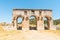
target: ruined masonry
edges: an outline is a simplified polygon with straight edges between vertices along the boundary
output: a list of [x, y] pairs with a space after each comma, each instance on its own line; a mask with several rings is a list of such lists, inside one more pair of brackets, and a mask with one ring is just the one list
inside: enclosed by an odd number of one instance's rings
[[17, 21], [19, 20], [17, 20], [20, 16], [23, 20], [22, 25], [19, 26], [22, 27], [22, 30], [29, 30], [29, 25], [30, 27], [29, 23], [29, 20], [30, 16], [35, 16], [37, 21], [36, 24], [37, 22], [36, 26], [37, 30], [44, 30], [44, 18], [46, 18], [48, 22], [48, 28], [49, 30], [53, 30], [54, 29], [52, 17], [52, 10], [46, 9], [13, 9], [12, 21], [13, 27], [16, 31], [18, 27], [18, 25]]

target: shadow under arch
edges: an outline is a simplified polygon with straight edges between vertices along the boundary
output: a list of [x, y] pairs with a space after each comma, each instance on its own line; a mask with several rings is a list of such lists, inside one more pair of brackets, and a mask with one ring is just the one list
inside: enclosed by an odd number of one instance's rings
[[50, 28], [50, 23], [51, 17], [49, 16], [45, 16], [44, 19], [44, 28], [45, 30], [49, 30]]

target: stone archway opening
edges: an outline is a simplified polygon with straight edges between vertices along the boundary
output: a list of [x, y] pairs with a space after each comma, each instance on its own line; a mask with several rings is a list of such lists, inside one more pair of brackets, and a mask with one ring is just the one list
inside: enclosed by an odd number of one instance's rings
[[17, 20], [17, 30], [22, 30], [22, 26], [23, 18], [22, 17], [18, 17]]
[[50, 26], [49, 21], [49, 17], [45, 17], [44, 20], [44, 28], [45, 30], [49, 30]]
[[36, 16], [30, 16], [29, 21], [29, 30], [37, 30], [37, 21]]
[[[47, 29], [50, 29], [51, 30], [55, 29], [55, 27], [53, 26], [53, 19], [52, 19], [52, 10], [49, 10], [49, 9], [13, 9], [13, 17], [12, 17], [12, 24], [14, 29], [17, 30], [18, 26], [20, 30], [20, 28], [19, 25], [17, 25], [18, 23], [17, 22], [18, 20], [17, 20], [19, 17], [22, 17], [23, 20], [21, 28], [23, 26], [22, 30], [28, 30], [28, 29], [35, 30], [37, 29], [37, 30], [44, 30], [44, 20], [43, 19], [45, 17], [47, 21]], [[34, 21], [30, 22], [31, 20], [30, 19], [32, 19], [32, 18], [34, 19], [35, 18], [36, 19], [35, 22]], [[34, 16], [34, 18], [30, 16]], [[45, 29], [46, 29], [46, 26]], [[30, 24], [30, 23], [32, 23]], [[34, 23], [34, 24], [33, 23]], [[33, 24], [33, 25], [32, 24]], [[34, 25], [35, 24], [35, 25]]]

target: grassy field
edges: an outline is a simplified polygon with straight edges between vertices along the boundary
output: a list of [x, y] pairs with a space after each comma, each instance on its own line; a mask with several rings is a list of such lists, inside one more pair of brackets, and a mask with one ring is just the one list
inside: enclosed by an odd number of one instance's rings
[[27, 31], [21, 30], [9, 30], [11, 31], [4, 30], [0, 25], [0, 40], [60, 40], [60, 30], [39, 30], [41, 31], [35, 30], [25, 30]]

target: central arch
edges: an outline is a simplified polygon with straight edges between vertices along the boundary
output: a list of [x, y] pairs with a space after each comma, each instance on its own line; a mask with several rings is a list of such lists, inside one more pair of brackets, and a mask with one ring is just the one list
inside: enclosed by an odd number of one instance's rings
[[32, 15], [31, 17], [30, 15], [29, 22], [29, 29], [32, 30], [37, 30], [37, 21], [36, 16]]

